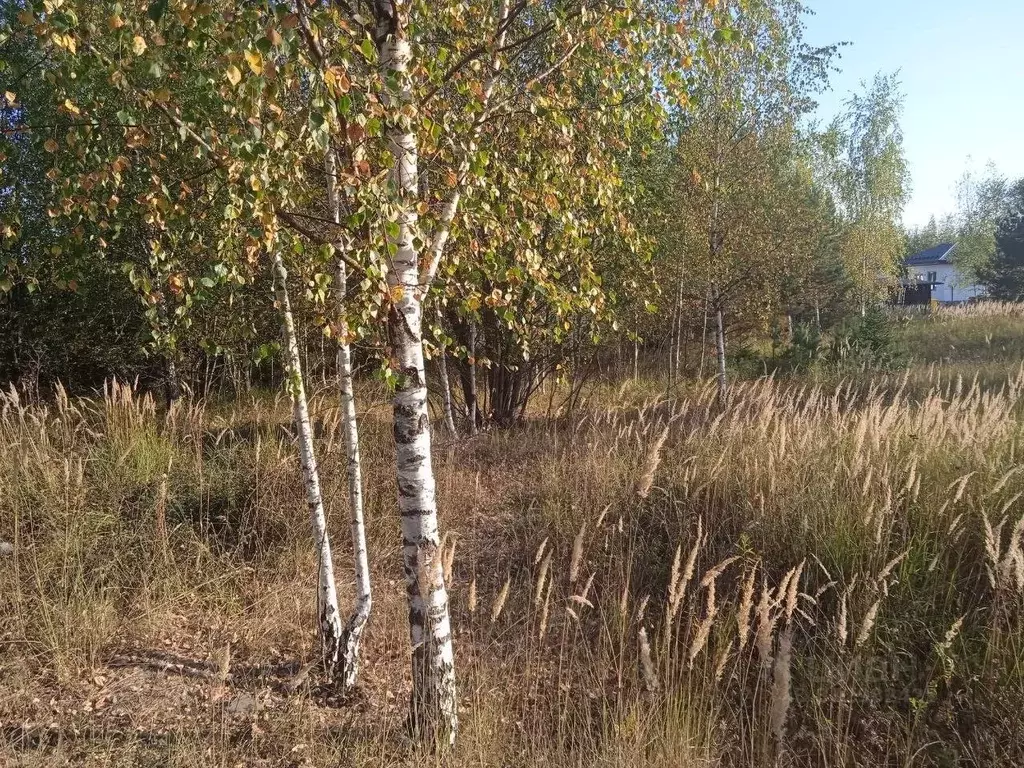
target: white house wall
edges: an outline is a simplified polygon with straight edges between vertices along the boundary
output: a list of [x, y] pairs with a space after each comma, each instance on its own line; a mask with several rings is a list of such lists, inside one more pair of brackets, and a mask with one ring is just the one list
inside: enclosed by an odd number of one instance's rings
[[985, 291], [982, 286], [974, 285], [965, 277], [961, 275], [953, 265], [945, 264], [918, 266], [913, 268], [913, 276], [920, 281], [927, 281], [929, 272], [936, 272], [935, 281], [940, 284], [932, 286], [932, 298], [941, 303], [956, 303], [963, 302], [976, 297], [984, 295]]

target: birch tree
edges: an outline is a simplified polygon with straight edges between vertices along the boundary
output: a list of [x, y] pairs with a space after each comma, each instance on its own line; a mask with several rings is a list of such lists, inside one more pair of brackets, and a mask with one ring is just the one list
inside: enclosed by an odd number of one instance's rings
[[[217, 9], [182, 1], [89, 4], [69, 1], [50, 14], [26, 11], [26, 24], [55, 62], [51, 86], [55, 103], [72, 102], [67, 123], [74, 137], [72, 172], [63, 176], [67, 215], [105, 227], [109, 214], [86, 199], [121, 188], [108, 166], [127, 141], [146, 147], [144, 186], [135, 200], [161, 229], [184, 217], [181, 199], [196, 195], [220, 213], [210, 255], [242, 286], [282, 263], [307, 279], [307, 299], [336, 320], [326, 323], [339, 338], [339, 369], [345, 370], [344, 343], [386, 327], [384, 373], [394, 389], [393, 409], [398, 503], [408, 597], [413, 676], [412, 727], [426, 742], [452, 744], [458, 718], [451, 628], [442, 569], [424, 361], [425, 303], [448, 295], [431, 289], [454, 243], [459, 253], [484, 221], [500, 221], [503, 239], [527, 222], [513, 221], [491, 192], [515, 199], [521, 190], [496, 183], [486, 195], [487, 179], [513, 179], [519, 161], [556, 172], [553, 136], [561, 135], [566, 147], [586, 120], [611, 124], [628, 113], [617, 148], [626, 152], [634, 126], [656, 131], [658, 116], [685, 84], [679, 62], [688, 51], [688, 32], [673, 7], [631, 1], [617, 6], [575, 0], [564, 4], [374, 2], [368, 6], [236, 3]], [[502, 154], [507, 136], [541, 125], [548, 138], [536, 151], [549, 156], [539, 166], [524, 152]], [[357, 617], [370, 608], [356, 500], [352, 519], [357, 559]], [[116, 92], [103, 106], [88, 89], [69, 90], [61, 79], [73, 73], [78, 83], [111, 82]], [[332, 609], [321, 631], [328, 667], [336, 647], [345, 645]], [[169, 148], [187, 160], [187, 177], [203, 181], [181, 187], [179, 169], [164, 164]], [[314, 537], [324, 570], [327, 541], [314, 514]], [[298, 425], [302, 423], [296, 364], [290, 375]], [[351, 400], [342, 375], [342, 399], [347, 427], [353, 427]], [[309, 488], [315, 464], [311, 450], [303, 454]], [[346, 431], [349, 463], [355, 460], [356, 433]], [[608, 195], [615, 185], [593, 187], [593, 194]], [[111, 104], [120, 114], [104, 116]]]
[[335, 584], [332, 555], [313, 439], [313, 432], [308, 409], [297, 335], [287, 286], [288, 276], [280, 251], [275, 250], [272, 256], [278, 307], [281, 313], [288, 373], [287, 385], [293, 406], [293, 420], [297, 430], [300, 462], [311, 519], [318, 564], [318, 590], [317, 611], [323, 661], [327, 670], [333, 670], [342, 651], [343, 631]]
[[[569, 68], [582, 78], [584, 62], [597, 63], [606, 79], [590, 85], [613, 94], [636, 87], [634, 108], [646, 115], [656, 104], [656, 72], [668, 88], [678, 82], [679, 72], [655, 69], [653, 56], [646, 66], [639, 64], [664, 38], [662, 22], [637, 6], [616, 7], [576, 2], [548, 9], [521, 4], [446, 5], [434, 15], [418, 4], [380, 0], [374, 4], [373, 36], [379, 58], [387, 112], [385, 139], [391, 158], [389, 168], [388, 278], [391, 301], [387, 326], [397, 379], [393, 413], [413, 661], [412, 721], [416, 731], [435, 743], [451, 743], [457, 728], [457, 706], [447, 597], [440, 560], [436, 497], [430, 461], [430, 430], [423, 356], [424, 304], [454, 236], [474, 230], [484, 215], [490, 220], [496, 213], [483, 194], [470, 194], [500, 170], [516, 169], [517, 156], [500, 154], [509, 116], [522, 109], [568, 134], [569, 127], [545, 92]], [[444, 42], [431, 51], [415, 38], [413, 29], [434, 28]], [[533, 61], [532, 69], [524, 79], [509, 61]], [[419, 164], [425, 150], [432, 159], [427, 169]]]
[[897, 278], [903, 247], [903, 235], [899, 223], [904, 205], [909, 195], [909, 177], [902, 144], [902, 133], [899, 122], [903, 100], [897, 75], [878, 74], [870, 84], [863, 84], [864, 92], [852, 95], [847, 101], [844, 113], [837, 117], [821, 136], [820, 143], [826, 174], [837, 208], [845, 223], [845, 231], [840, 246], [840, 256], [860, 298], [861, 312], [865, 314], [868, 304], [882, 300], [892, 288]]
[[805, 223], [793, 215], [802, 203], [807, 180], [798, 170], [802, 161], [798, 122], [813, 106], [813, 96], [825, 84], [837, 48], [811, 48], [802, 42], [802, 5], [791, 1], [730, 7], [728, 27], [715, 17], [702, 19], [709, 35], [723, 42], [700, 61], [692, 111], [679, 117], [670, 141], [671, 175], [675, 183], [665, 197], [669, 204], [659, 228], [660, 249], [659, 270], [665, 284], [685, 279], [691, 305], [706, 305], [706, 317], [713, 325], [716, 380], [720, 402], [725, 403], [729, 394], [726, 363], [727, 333], [762, 328], [778, 309], [782, 287], [788, 275], [798, 272], [807, 252], [801, 230]]

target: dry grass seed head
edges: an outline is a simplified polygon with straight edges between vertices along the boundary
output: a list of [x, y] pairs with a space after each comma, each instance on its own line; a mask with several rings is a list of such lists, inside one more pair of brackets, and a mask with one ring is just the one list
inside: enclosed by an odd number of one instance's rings
[[581, 594], [582, 599], [587, 600], [596, 575], [596, 571], [591, 573], [586, 582], [583, 590]]
[[778, 653], [774, 664], [769, 721], [771, 730], [776, 739], [781, 743], [785, 734], [785, 726], [791, 701], [791, 671], [792, 629], [788, 627], [781, 635], [778, 646]]
[[772, 647], [774, 628], [777, 617], [773, 618], [771, 591], [765, 582], [762, 588], [757, 610], [758, 623], [755, 638], [755, 643], [760, 660], [766, 665], [770, 663], [772, 658]]
[[785, 615], [787, 625], [791, 622], [793, 614], [797, 606], [799, 591], [799, 583], [805, 563], [805, 560], [801, 562], [789, 578], [786, 592]]
[[875, 623], [880, 605], [881, 597], [870, 606], [861, 624], [854, 646], [856, 648], [861, 647], [869, 638]]
[[720, 652], [717, 658], [714, 669], [714, 678], [716, 683], [720, 683], [724, 676], [725, 669], [731, 655], [734, 640], [730, 637], [728, 641]]
[[662, 449], [669, 433], [669, 426], [666, 425], [651, 446], [646, 458], [644, 470], [638, 483], [636, 493], [642, 500], [647, 498], [653, 485], [655, 475], [660, 464]]
[[539, 626], [539, 637], [541, 641], [545, 638], [547, 630], [551, 596], [553, 585], [548, 583], [542, 608]]
[[740, 556], [730, 556], [707, 571], [702, 578], [700, 585], [702, 587], [707, 587], [715, 582], [724, 570], [731, 564], [737, 560]]
[[574, 540], [572, 551], [569, 573], [569, 584], [575, 584], [578, 577], [583, 555], [583, 548], [587, 526], [584, 520]]
[[548, 552], [544, 558], [537, 576], [535, 590], [534, 605], [539, 606], [544, 594], [544, 590], [552, 558], [552, 553]]
[[638, 638], [641, 664], [646, 690], [650, 693], [656, 692], [660, 687], [654, 664], [650, 645], [645, 627], [641, 625], [638, 630]]
[[751, 612], [753, 605], [753, 596], [758, 565], [755, 563], [749, 570], [742, 583], [740, 593], [740, 599], [737, 611], [737, 623], [739, 646], [740, 652], [745, 648], [749, 635]]
[[491, 610], [491, 622], [494, 623], [502, 613], [504, 607], [509, 594], [511, 583], [511, 574], [506, 579], [502, 588], [496, 598]]
[[684, 567], [676, 592], [676, 599], [675, 608], [677, 612], [685, 596], [687, 587], [694, 574], [696, 561], [700, 549], [703, 543], [703, 527], [702, 518], [698, 517], [696, 537]]
[[550, 537], [546, 537], [540, 544], [537, 549], [533, 561], [533, 565], [535, 566], [540, 563], [545, 553], [548, 542]]

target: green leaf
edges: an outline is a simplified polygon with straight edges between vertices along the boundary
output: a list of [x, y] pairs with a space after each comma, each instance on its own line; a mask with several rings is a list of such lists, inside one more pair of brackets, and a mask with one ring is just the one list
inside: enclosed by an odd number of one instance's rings
[[168, 0], [155, 0], [149, 4], [147, 11], [147, 16], [153, 21], [158, 23], [167, 11], [168, 5]]

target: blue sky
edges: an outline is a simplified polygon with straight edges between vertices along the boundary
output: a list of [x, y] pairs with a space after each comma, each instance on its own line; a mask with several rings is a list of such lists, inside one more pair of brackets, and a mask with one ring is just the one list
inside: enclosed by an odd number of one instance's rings
[[814, 46], [846, 40], [853, 44], [842, 48], [841, 72], [833, 75], [831, 91], [822, 95], [818, 117], [825, 121], [839, 111], [848, 94], [879, 71], [899, 71], [906, 100], [903, 125], [905, 149], [913, 184], [911, 198], [904, 212], [904, 224], [915, 226], [927, 222], [929, 216], [952, 212], [955, 207], [954, 184], [968, 164], [979, 171], [991, 159], [1010, 179], [1024, 177], [1024, 29], [1024, 0], [805, 0], [814, 15], [807, 15], [805, 41]]

